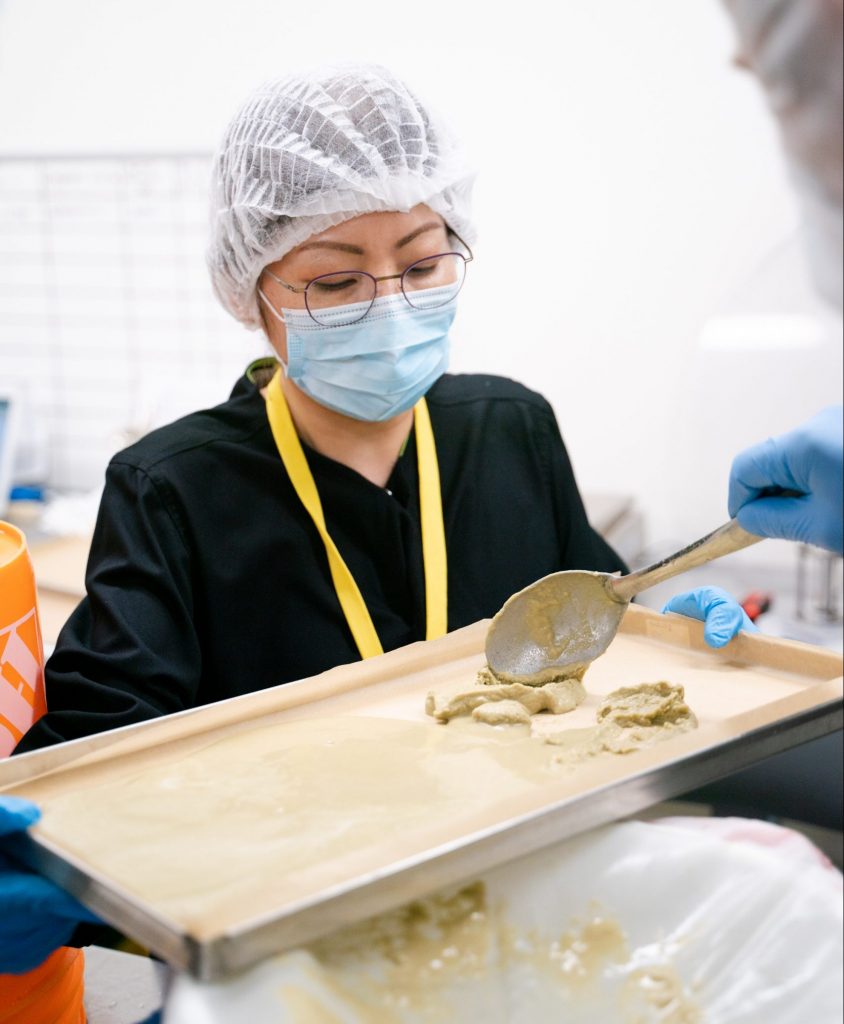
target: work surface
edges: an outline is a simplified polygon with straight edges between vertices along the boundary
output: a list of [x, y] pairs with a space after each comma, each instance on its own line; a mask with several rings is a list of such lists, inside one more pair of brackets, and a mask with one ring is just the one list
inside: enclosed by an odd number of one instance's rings
[[42, 635], [45, 644], [50, 650], [54, 646], [61, 629], [85, 593], [85, 570], [90, 544], [90, 536], [72, 536], [60, 538], [43, 539], [29, 546], [37, 583], [39, 615]]
[[[831, 730], [840, 718], [841, 659], [828, 652], [758, 637], [742, 637], [725, 655], [704, 648], [698, 624], [632, 607], [614, 644], [586, 675], [588, 701], [564, 718], [572, 728], [591, 725], [601, 696], [621, 686], [666, 679], [683, 685], [701, 724], [696, 731], [635, 754], [600, 758], [576, 768], [554, 764], [554, 751], [521, 726], [497, 729], [471, 722], [435, 723], [423, 713], [425, 694], [430, 690], [470, 686], [483, 662], [484, 622], [451, 635], [297, 683], [18, 758], [0, 768], [0, 788], [35, 799], [45, 811], [31, 853], [34, 862], [69, 886], [99, 912], [176, 964], [203, 976], [218, 975], [511, 858], [648, 805], [780, 749]], [[542, 715], [537, 731], [560, 723]]]

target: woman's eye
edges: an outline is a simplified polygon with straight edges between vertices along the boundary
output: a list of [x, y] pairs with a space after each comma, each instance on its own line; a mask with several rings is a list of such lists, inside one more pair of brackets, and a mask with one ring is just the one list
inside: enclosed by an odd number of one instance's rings
[[334, 280], [313, 282], [311, 287], [320, 292], [335, 292], [354, 287], [360, 283], [358, 279], [352, 278]]
[[433, 273], [438, 269], [438, 265], [436, 262], [428, 264], [417, 265], [410, 268], [407, 273], [412, 276], [416, 277], [423, 276], [421, 277], [428, 276]]

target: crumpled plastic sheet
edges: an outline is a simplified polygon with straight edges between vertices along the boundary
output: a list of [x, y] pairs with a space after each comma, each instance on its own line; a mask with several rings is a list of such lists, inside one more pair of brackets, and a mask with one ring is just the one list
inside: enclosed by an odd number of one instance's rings
[[[174, 979], [163, 1024], [271, 1024], [429, 1024], [480, 1021], [489, 1024], [828, 1024], [842, 1020], [842, 876], [776, 827], [736, 821], [709, 824], [693, 819], [664, 824], [630, 822], [606, 827], [507, 864], [482, 876], [489, 927], [480, 970], [436, 972], [427, 962], [419, 972], [400, 970], [379, 944], [359, 946], [345, 958], [321, 959], [307, 948], [281, 954], [224, 983], [203, 984], [182, 976]], [[610, 937], [607, 956], [582, 941], [590, 924], [603, 921]], [[675, 988], [672, 995], [663, 989], [667, 978]]]
[[666, 817], [659, 820], [660, 824], [701, 832], [730, 841], [748, 843], [775, 850], [780, 858], [786, 859], [796, 868], [803, 866], [821, 866], [827, 868], [833, 873], [828, 882], [840, 888], [844, 880], [827, 856], [802, 834], [792, 829], [761, 820], [735, 817], [701, 817]]

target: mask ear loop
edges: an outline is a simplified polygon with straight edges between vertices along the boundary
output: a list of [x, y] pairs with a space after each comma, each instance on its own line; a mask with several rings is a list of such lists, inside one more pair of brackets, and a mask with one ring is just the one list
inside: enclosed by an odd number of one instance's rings
[[276, 319], [286, 326], [286, 322], [284, 318], [274, 307], [265, 294], [260, 286], [257, 287], [257, 292], [259, 296], [264, 302], [269, 310]]
[[[286, 326], [286, 322], [284, 318], [274, 307], [265, 294], [260, 286], [257, 286], [257, 293], [273, 316], [282, 324]], [[282, 360], [280, 354], [277, 353], [278, 360], [284, 372], [286, 378], [289, 376], [288, 369], [288, 364]]]

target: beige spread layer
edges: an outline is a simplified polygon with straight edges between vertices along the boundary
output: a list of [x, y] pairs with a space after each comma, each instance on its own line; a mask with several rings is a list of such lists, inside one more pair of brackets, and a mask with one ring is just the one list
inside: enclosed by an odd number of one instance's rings
[[370, 717], [336, 716], [247, 727], [212, 741], [199, 737], [115, 762], [106, 777], [93, 768], [68, 773], [62, 793], [54, 792], [49, 778], [28, 784], [27, 793], [45, 812], [37, 831], [110, 876], [114, 882], [202, 935], [258, 915], [332, 883], [410, 855], [417, 847], [441, 840], [450, 827], [459, 831], [477, 810], [546, 786], [555, 775], [546, 751], [527, 734], [509, 735], [465, 723], [466, 728], [438, 728], [429, 723]]
[[[55, 793], [48, 779], [27, 784], [27, 795], [41, 804], [45, 815], [37, 830], [108, 874], [116, 883], [202, 935], [260, 914], [329, 883], [407, 856], [420, 844], [440, 840], [449, 827], [466, 828], [467, 815], [546, 786], [559, 772], [545, 747], [525, 729], [494, 730], [469, 722], [440, 729], [421, 722], [354, 716], [280, 722], [235, 731], [214, 741], [197, 737], [169, 747], [159, 762], [154, 751], [117, 761], [106, 778], [94, 768], [69, 773], [63, 792]], [[604, 749], [617, 752], [643, 737], [651, 740], [691, 726], [694, 717], [672, 691], [657, 702], [640, 705], [630, 695], [598, 726]], [[564, 686], [558, 706], [575, 705], [580, 699], [578, 680], [533, 689]], [[487, 717], [503, 706], [504, 715], [520, 713], [502, 701], [482, 701]], [[596, 754], [594, 736], [586, 749], [576, 743], [576, 760]], [[197, 860], [196, 849], [208, 850], [208, 856]], [[568, 751], [559, 760], [572, 763]], [[552, 741], [565, 744], [564, 733]]]

